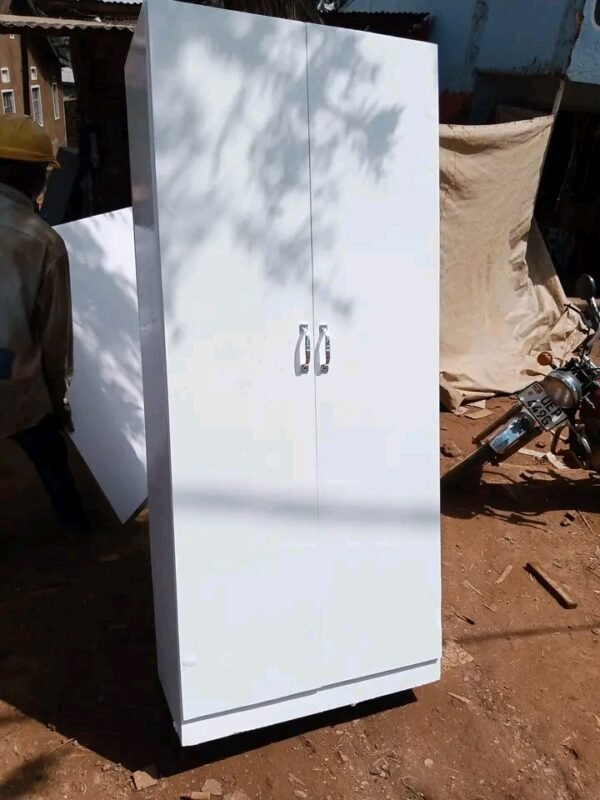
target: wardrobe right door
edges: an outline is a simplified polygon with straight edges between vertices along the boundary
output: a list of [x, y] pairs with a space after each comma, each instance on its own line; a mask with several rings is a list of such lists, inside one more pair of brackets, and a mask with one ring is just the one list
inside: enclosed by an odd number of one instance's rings
[[433, 663], [441, 654], [439, 502], [438, 278], [439, 274], [438, 128], [437, 51], [432, 45], [366, 33], [308, 25], [308, 83], [316, 360], [315, 364], [320, 541], [325, 581], [322, 612], [326, 686]]

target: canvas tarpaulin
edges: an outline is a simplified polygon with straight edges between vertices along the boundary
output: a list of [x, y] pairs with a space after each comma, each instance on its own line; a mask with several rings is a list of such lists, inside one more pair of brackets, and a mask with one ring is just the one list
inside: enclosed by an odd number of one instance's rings
[[560, 362], [581, 339], [579, 316], [566, 306], [567, 301], [540, 233], [532, 219], [540, 172], [552, 126], [552, 117], [547, 117], [487, 126], [440, 126], [441, 154], [441, 401], [447, 407], [455, 411], [463, 404], [501, 393], [513, 393], [544, 372], [537, 362], [537, 354], [550, 349]]

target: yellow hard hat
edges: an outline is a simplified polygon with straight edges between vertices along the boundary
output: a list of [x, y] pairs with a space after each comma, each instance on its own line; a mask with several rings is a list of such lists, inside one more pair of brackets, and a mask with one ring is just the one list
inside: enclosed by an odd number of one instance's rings
[[47, 133], [29, 116], [13, 114], [0, 115], [0, 159], [4, 159], [34, 163], [45, 163], [55, 168], [61, 167], [55, 157], [51, 139]]

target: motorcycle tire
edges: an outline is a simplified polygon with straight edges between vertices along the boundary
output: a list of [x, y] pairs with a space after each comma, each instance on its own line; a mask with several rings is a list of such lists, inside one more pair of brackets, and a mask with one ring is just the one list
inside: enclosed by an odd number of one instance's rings
[[483, 469], [486, 464], [493, 462], [495, 454], [491, 447], [486, 444], [476, 450], [448, 471], [441, 479], [441, 485], [442, 489], [457, 488], [466, 489], [475, 488], [481, 484]]

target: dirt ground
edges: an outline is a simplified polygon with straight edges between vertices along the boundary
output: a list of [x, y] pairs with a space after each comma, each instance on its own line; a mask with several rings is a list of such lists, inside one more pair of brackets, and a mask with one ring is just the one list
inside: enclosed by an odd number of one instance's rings
[[[0, 796], [1, 800], [124, 800], [128, 798], [171, 800], [201, 788], [207, 778], [217, 779], [234, 800], [418, 800], [597, 800], [600, 795], [600, 508], [597, 483], [584, 473], [560, 471], [521, 454], [509, 466], [488, 471], [481, 491], [443, 499], [443, 548], [445, 668], [441, 682], [377, 702], [256, 733], [214, 745], [180, 750], [156, 678], [147, 533], [144, 518], [118, 531], [85, 471], [78, 467], [78, 478], [103, 532], [87, 548], [66, 544], [49, 524], [49, 507], [27, 463], [8, 445], [0, 450]], [[523, 568], [530, 559], [546, 565], [580, 602], [575, 610], [564, 610]], [[443, 414], [441, 439], [467, 452], [472, 434], [487, 423]], [[137, 793], [131, 772], [155, 764], [159, 779], [156, 785]], [[566, 513], [575, 510], [574, 521], [562, 527]], [[441, 469], [449, 468], [453, 459], [444, 457]]]

